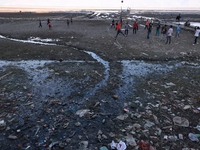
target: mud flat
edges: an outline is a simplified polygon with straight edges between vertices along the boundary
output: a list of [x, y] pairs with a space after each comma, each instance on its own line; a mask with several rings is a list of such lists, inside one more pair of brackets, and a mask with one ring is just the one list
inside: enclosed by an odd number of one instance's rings
[[[186, 29], [182, 30], [179, 38], [172, 37], [172, 43], [166, 45], [161, 36], [155, 36], [155, 26], [148, 41], [147, 32], [144, 28], [144, 19], [139, 20], [140, 25], [137, 34], [132, 34], [131, 28], [127, 37], [120, 35], [114, 40], [116, 33], [115, 29], [110, 27], [111, 19], [90, 19], [84, 14], [78, 14], [56, 13], [52, 14], [22, 13], [2, 13], [0, 17], [0, 109], [0, 149], [38, 149], [97, 150], [104, 146], [111, 150], [109, 143], [114, 142], [124, 141], [128, 150], [141, 148], [137, 143], [143, 141], [149, 144], [156, 149], [199, 149], [198, 136], [195, 140], [188, 136], [192, 134], [199, 134], [200, 119], [200, 76], [199, 45], [193, 45], [194, 31]], [[47, 17], [51, 19], [52, 27], [50, 31], [46, 24]], [[73, 23], [67, 26], [66, 20], [73, 17]], [[42, 21], [43, 28], [38, 28], [40, 17]], [[128, 19], [130, 24], [134, 23]], [[151, 17], [155, 17], [154, 13]]]

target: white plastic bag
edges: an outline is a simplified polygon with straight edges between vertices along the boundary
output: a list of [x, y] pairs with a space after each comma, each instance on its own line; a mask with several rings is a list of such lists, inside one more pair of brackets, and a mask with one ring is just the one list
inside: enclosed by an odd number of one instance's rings
[[125, 143], [121, 141], [119, 143], [115, 143], [113, 140], [111, 144], [111, 149], [123, 150], [127, 150], [125, 149], [127, 148]]

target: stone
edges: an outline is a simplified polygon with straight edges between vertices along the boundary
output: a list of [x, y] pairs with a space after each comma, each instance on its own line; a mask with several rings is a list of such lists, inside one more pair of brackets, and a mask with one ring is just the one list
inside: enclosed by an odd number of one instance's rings
[[155, 125], [155, 123], [148, 121], [147, 120], [144, 126], [145, 129], [147, 129]]
[[189, 121], [185, 118], [179, 117], [177, 116], [173, 118], [174, 125], [176, 125], [184, 127], [189, 127]]
[[8, 138], [14, 140], [18, 139], [17, 138], [17, 136], [11, 135], [9, 135]]
[[6, 122], [4, 120], [0, 120], [0, 130], [4, 130], [6, 127]]
[[191, 109], [191, 106], [189, 105], [185, 105], [183, 108], [184, 110]]
[[77, 115], [80, 117], [82, 117], [90, 112], [90, 110], [88, 109], [82, 109], [84, 110], [79, 110], [76, 112], [76, 116]]
[[125, 115], [121, 115], [117, 116], [117, 119], [122, 120], [126, 120], [124, 119], [128, 118], [128, 114], [123, 114]]
[[115, 99], [118, 99], [118, 95], [113, 95], [114, 100]]
[[131, 146], [132, 146], [132, 147], [137, 145], [136, 141], [135, 140], [132, 135], [128, 134], [127, 135], [125, 138], [126, 138], [126, 143]]

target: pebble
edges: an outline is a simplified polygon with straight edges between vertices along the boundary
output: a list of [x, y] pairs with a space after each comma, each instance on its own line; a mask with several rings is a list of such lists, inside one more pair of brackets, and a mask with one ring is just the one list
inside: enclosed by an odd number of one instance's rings
[[11, 135], [9, 135], [8, 138], [13, 140], [17, 139], [17, 136]]

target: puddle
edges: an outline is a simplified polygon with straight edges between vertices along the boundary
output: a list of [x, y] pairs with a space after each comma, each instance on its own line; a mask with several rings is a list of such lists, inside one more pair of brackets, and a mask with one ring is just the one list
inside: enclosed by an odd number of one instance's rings
[[[100, 58], [99, 56], [92, 52], [87, 51], [83, 51], [83, 52], [88, 54], [95, 60], [103, 65], [105, 69], [104, 74], [104, 78], [100, 83], [96, 84], [94, 88], [92, 90], [88, 90], [88, 94], [85, 94], [89, 96], [90, 95], [94, 95], [96, 91], [104, 86], [106, 86], [107, 81], [109, 77], [109, 70], [110, 70], [109, 66], [109, 62], [106, 61]], [[18, 66], [22, 68], [26, 71], [31, 75], [33, 74], [33, 70], [35, 70], [39, 67], [44, 67], [44, 64], [51, 63], [55, 63], [52, 61], [46, 61], [42, 60], [44, 61], [22, 61], [11, 63], [13, 62], [4, 61], [6, 62], [1, 61], [1, 64], [8, 64]], [[36, 44], [45, 45], [54, 45], [61, 46], [53, 43], [46, 43], [49, 42], [59, 41], [59, 39], [40, 39], [39, 37], [35, 38], [36, 37], [31, 37], [27, 40], [21, 40], [12, 38], [8, 38], [4, 36], [0, 35], [0, 38], [19, 42]], [[49, 73], [49, 70], [46, 68], [44, 68], [41, 70], [34, 71], [34, 77], [39, 77], [35, 79], [34, 78], [34, 83], [35, 83], [39, 82], [37, 81], [38, 79], [43, 80], [48, 77]], [[66, 62], [83, 63], [87, 61], [64, 61], [62, 62]], [[36, 73], [37, 71], [37, 75]], [[53, 85], [52, 87], [54, 87]]]
[[29, 38], [31, 39], [27, 40], [22, 40], [18, 39], [10, 38], [0, 35], [0, 38], [9, 40], [18, 42], [27, 43], [35, 44], [46, 45], [50, 45], [54, 46], [52, 45], [56, 46], [58, 44], [52, 43], [44, 43], [51, 40], [48, 39], [44, 39], [42, 40], [46, 42], [41, 42], [41, 39], [40, 42], [37, 38], [37, 40]]
[[[154, 75], [164, 74], [182, 65], [180, 64], [182, 63], [172, 62], [164, 62], [166, 63], [158, 62], [149, 62], [134, 60], [131, 61], [127, 60], [125, 60], [121, 61], [121, 62], [123, 70], [122, 74], [118, 76], [122, 79], [123, 85], [119, 87], [119, 89], [115, 92], [120, 94], [119, 96], [123, 99], [128, 95], [132, 94], [132, 95], [134, 94], [134, 90], [136, 90], [134, 85], [137, 83], [137, 79], [140, 78], [144, 78], [144, 80], [147, 76]], [[128, 93], [127, 91], [132, 91], [132, 93]]]

